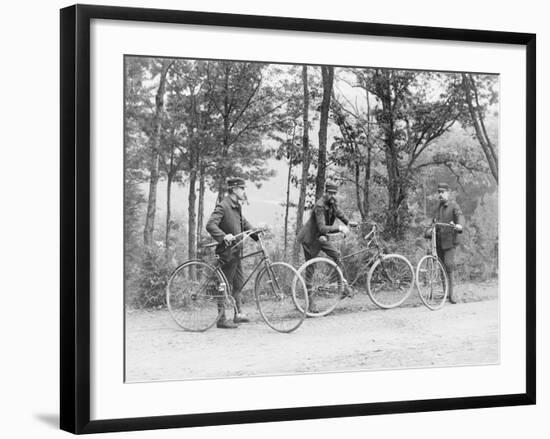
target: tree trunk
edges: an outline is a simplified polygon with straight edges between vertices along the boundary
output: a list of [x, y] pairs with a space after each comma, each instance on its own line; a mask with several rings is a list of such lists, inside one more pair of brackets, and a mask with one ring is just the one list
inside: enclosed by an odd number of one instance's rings
[[478, 104], [475, 108], [473, 102], [472, 92], [477, 96], [477, 90], [473, 81], [468, 74], [462, 74], [464, 92], [470, 116], [477, 138], [484, 153], [490, 170], [498, 185], [498, 158], [495, 152], [494, 146], [492, 145], [485, 129], [482, 113]]
[[402, 228], [401, 213], [403, 209], [402, 204], [405, 198], [405, 189], [401, 181], [397, 156], [393, 153], [392, 149], [387, 147], [385, 157], [386, 157], [388, 178], [388, 207], [387, 226], [389, 234], [396, 239], [400, 239], [403, 235], [404, 230]]
[[144, 244], [149, 247], [152, 243], [156, 210], [156, 195], [159, 176], [159, 155], [157, 151], [158, 146], [154, 146], [151, 152], [150, 163], [150, 170], [149, 189], [147, 211], [146, 216], [146, 220], [144, 228]]
[[404, 192], [405, 190], [400, 174], [398, 152], [396, 148], [394, 136], [394, 115], [391, 106], [391, 94], [388, 80], [388, 88], [386, 97], [382, 102], [384, 116], [385, 146], [385, 155], [388, 184], [387, 182], [388, 196], [387, 227], [388, 232], [393, 238], [400, 239], [403, 233], [400, 215], [401, 205], [404, 199]]
[[224, 122], [224, 127], [223, 146], [221, 164], [217, 170], [217, 176], [218, 180], [217, 189], [218, 194], [217, 197], [217, 203], [221, 202], [225, 194], [225, 186], [227, 178], [229, 178], [228, 171], [226, 166], [227, 158], [229, 147], [229, 129], [228, 120]]
[[425, 179], [426, 178], [422, 177], [422, 185], [423, 205], [423, 210], [424, 218], [427, 218], [427, 193]]
[[165, 242], [165, 254], [167, 260], [168, 258], [169, 248], [169, 244], [171, 224], [171, 187], [173, 179], [173, 175], [172, 172], [169, 172], [167, 178], [167, 191], [166, 210], [167, 208], [166, 215], [166, 219]]
[[198, 214], [197, 229], [197, 242], [200, 242], [202, 239], [204, 223], [204, 207], [205, 185], [205, 169], [203, 165], [200, 169], [199, 186]]
[[318, 165], [316, 183], [316, 200], [323, 196], [326, 177], [326, 156], [327, 140], [328, 120], [334, 75], [334, 67], [330, 66], [322, 66], [323, 94], [320, 115], [319, 144]]
[[484, 121], [484, 114], [479, 103], [477, 87], [473, 78], [471, 74], [468, 74], [470, 81], [471, 86], [473, 91], [476, 104], [476, 112], [478, 116], [483, 135], [485, 139], [492, 159], [496, 170], [498, 175], [498, 158], [496, 154], [495, 149], [491, 142], [486, 129]]
[[154, 128], [153, 143], [150, 158], [149, 170], [150, 172], [150, 179], [148, 201], [145, 225], [144, 228], [144, 244], [149, 247], [152, 243], [156, 210], [156, 199], [159, 174], [160, 143], [162, 124], [162, 119], [164, 108], [164, 98], [166, 83], [166, 79], [167, 73], [172, 63], [168, 60], [164, 60], [161, 68], [159, 87], [155, 98], [156, 108], [153, 122]]
[[[302, 69], [303, 93], [304, 97], [303, 106], [303, 125], [302, 148], [302, 170], [300, 184], [299, 198], [296, 217], [296, 236], [303, 226], [303, 217], [307, 191], [309, 171], [310, 162], [309, 151], [309, 102], [308, 75], [307, 66], [304, 65]], [[293, 263], [296, 264], [300, 247], [299, 243], [295, 239], [293, 255]]]
[[372, 151], [369, 143], [367, 146], [367, 159], [365, 165], [365, 174], [363, 186], [363, 202], [364, 216], [361, 220], [365, 221], [367, 220], [370, 212], [370, 190], [371, 168], [371, 157]]
[[289, 163], [287, 179], [286, 201], [285, 208], [284, 232], [284, 253], [285, 261], [287, 256], [288, 238], [288, 219], [289, 215], [290, 193], [291, 176], [292, 170], [292, 161], [290, 156]]
[[364, 218], [365, 214], [364, 209], [364, 205], [362, 200], [361, 183], [360, 181], [361, 171], [359, 160], [356, 160], [354, 167], [354, 175], [355, 173], [354, 180], [355, 185], [356, 199], [357, 207], [359, 211], [362, 218]]
[[192, 145], [190, 161], [191, 169], [190, 167], [189, 184], [188, 207], [188, 255], [189, 259], [196, 259], [196, 253], [197, 244], [196, 240], [196, 213], [195, 209], [196, 205], [196, 188], [197, 170], [196, 157], [195, 159], [196, 152], [192, 151], [197, 145]]
[[169, 165], [167, 173], [167, 186], [166, 209], [166, 214], [165, 237], [165, 256], [168, 261], [169, 249], [169, 243], [171, 224], [171, 187], [175, 170], [173, 169], [174, 155], [173, 147], [171, 150], [170, 159]]
[[371, 133], [371, 126], [370, 99], [368, 90], [365, 90], [366, 94], [367, 110], [366, 142], [367, 154], [365, 165], [365, 170], [363, 184], [363, 203], [362, 222], [361, 230], [363, 235], [366, 235], [370, 229], [367, 223], [370, 212], [370, 190], [371, 168], [372, 156]]
[[230, 70], [229, 64], [226, 63], [224, 81], [224, 91], [223, 114], [222, 113], [223, 121], [223, 141], [221, 167], [218, 170], [218, 191], [217, 202], [219, 202], [223, 199], [225, 191], [224, 191], [226, 180], [229, 176], [226, 164], [230, 146], [230, 137], [231, 133], [230, 120], [230, 111], [229, 98], [230, 88], [229, 84]]

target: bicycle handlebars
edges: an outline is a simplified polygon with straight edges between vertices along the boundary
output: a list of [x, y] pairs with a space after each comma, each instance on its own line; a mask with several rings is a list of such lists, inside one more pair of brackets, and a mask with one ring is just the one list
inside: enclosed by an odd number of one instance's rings
[[[379, 224], [376, 222], [371, 220], [369, 221], [358, 222], [355, 226], [350, 226], [348, 223], [348, 227], [351, 229], [355, 229], [360, 227], [361, 225], [366, 224], [371, 226], [371, 228], [381, 229], [379, 228], [381, 228]], [[339, 231], [331, 232], [329, 232], [329, 234], [334, 235], [341, 233], [343, 233], [340, 230]]]
[[[227, 247], [232, 247], [244, 242], [245, 238], [251, 235], [256, 233], [260, 234], [266, 231], [267, 228], [261, 227], [245, 231], [244, 231], [234, 236], [232, 242], [228, 244], [226, 243]], [[211, 248], [217, 246], [222, 243], [216, 242], [206, 244], [201, 247], [205, 248]], [[241, 240], [237, 241], [240, 237], [244, 238]]]
[[455, 229], [457, 228], [457, 225], [453, 223], [445, 223], [435, 222], [431, 224], [431, 226], [435, 226], [448, 227]]

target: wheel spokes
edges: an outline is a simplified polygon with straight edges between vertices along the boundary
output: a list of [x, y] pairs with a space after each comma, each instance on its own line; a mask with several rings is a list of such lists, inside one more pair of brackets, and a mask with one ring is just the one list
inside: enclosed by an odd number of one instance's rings
[[224, 292], [220, 288], [221, 280], [213, 268], [204, 263], [192, 262], [179, 267], [172, 275], [167, 286], [167, 304], [170, 312], [175, 321], [183, 328], [190, 331], [204, 331], [214, 324], [218, 317], [221, 308], [223, 310]]
[[290, 266], [284, 263], [275, 263], [268, 266], [262, 271], [257, 280], [255, 287], [255, 292], [257, 304], [263, 319], [270, 326], [274, 329], [280, 332], [289, 332], [295, 330], [303, 321], [307, 302], [302, 303], [301, 308], [297, 306], [296, 301], [304, 300], [305, 294], [305, 288], [303, 282], [296, 271]]

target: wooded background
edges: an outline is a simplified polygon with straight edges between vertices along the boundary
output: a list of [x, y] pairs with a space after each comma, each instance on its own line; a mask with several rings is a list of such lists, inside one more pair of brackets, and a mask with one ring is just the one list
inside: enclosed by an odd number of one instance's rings
[[[301, 253], [294, 239], [315, 199], [322, 194], [327, 177], [340, 182], [340, 205], [349, 217], [361, 222], [372, 219], [384, 225], [383, 237], [388, 247], [409, 257], [414, 265], [426, 249], [422, 228], [429, 222], [436, 202], [436, 186], [441, 180], [449, 183], [466, 219], [457, 271], [462, 279], [481, 280], [498, 275], [498, 161], [499, 75], [452, 72], [417, 71], [381, 68], [291, 65], [245, 62], [137, 57], [125, 57], [125, 275], [127, 304], [138, 306], [163, 306], [165, 281], [173, 269], [184, 260], [207, 256], [201, 252], [200, 242], [210, 241], [204, 225], [217, 200], [224, 195], [224, 181], [229, 177], [244, 177], [255, 197], [242, 211], [254, 225], [267, 212], [265, 202], [271, 202], [269, 248], [274, 258], [300, 264]], [[342, 245], [342, 251], [350, 251], [362, 245], [360, 233]]]

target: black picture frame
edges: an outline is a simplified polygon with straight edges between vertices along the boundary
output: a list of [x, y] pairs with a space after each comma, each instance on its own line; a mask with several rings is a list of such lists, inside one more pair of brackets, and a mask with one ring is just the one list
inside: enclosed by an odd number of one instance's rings
[[[536, 404], [536, 148], [536, 38], [535, 34], [351, 22], [168, 10], [80, 5], [75, 5], [60, 10], [60, 63], [61, 199], [60, 344], [60, 428], [76, 434], [183, 427], [356, 416]], [[93, 19], [116, 20], [301, 31], [470, 42], [498, 43], [524, 46], [526, 50], [526, 180], [526, 320], [525, 393], [501, 395], [322, 406], [215, 413], [188, 414], [120, 419], [90, 420], [90, 214], [90, 23]]]

